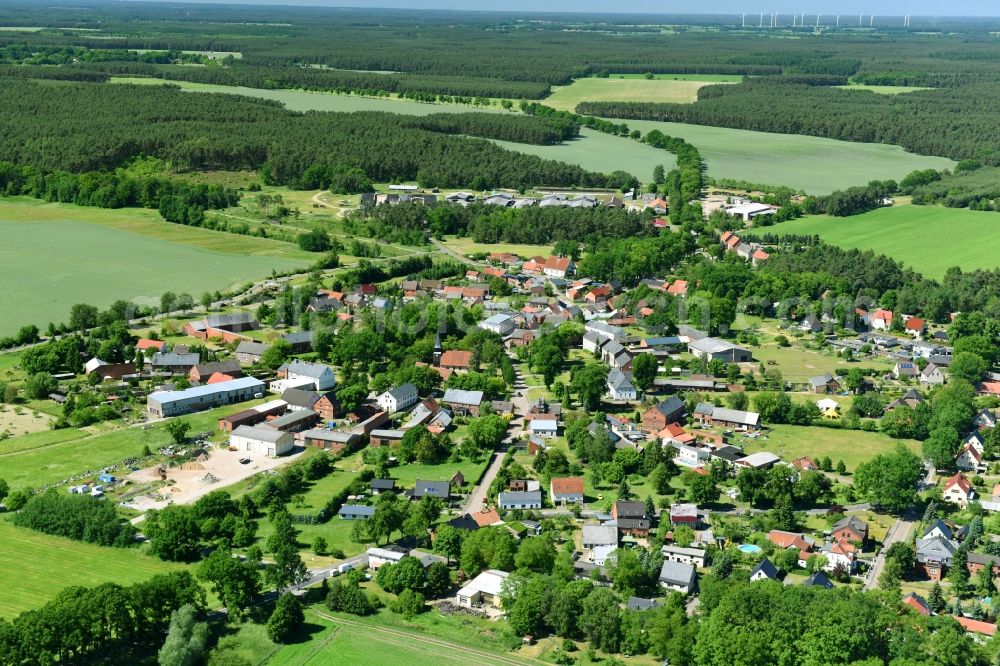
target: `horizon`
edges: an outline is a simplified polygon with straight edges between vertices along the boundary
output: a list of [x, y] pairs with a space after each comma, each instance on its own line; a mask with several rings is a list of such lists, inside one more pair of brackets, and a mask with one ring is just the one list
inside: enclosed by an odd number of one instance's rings
[[[847, 0], [832, 8], [830, 0], [823, 0], [819, 3], [782, 0], [760, 7], [761, 3], [745, 0], [710, 0], [702, 5], [702, 11], [678, 7], [661, 8], [662, 3], [654, 0], [638, 0], [621, 9], [609, 11], [606, 3], [595, 0], [488, 0], [473, 8], [461, 0], [170, 0], [170, 2], [200, 5], [237, 5], [300, 8], [392, 10], [437, 11], [499, 13], [603, 15], [712, 16], [753, 16], [763, 14], [766, 18], [772, 14], [789, 17], [804, 14], [808, 22], [809, 17], [826, 17], [862, 15], [875, 17], [876, 22], [880, 19], [901, 18], [908, 15], [912, 18], [934, 21], [945, 19], [1000, 19], [1000, 10], [992, 9], [993, 14], [981, 13], [983, 3], [979, 0], [957, 0], [951, 3], [952, 12], [945, 14], [935, 11], [940, 5], [929, 0], [886, 0], [879, 6], [857, 0]], [[119, 0], [123, 2], [150, 4], [163, 4], [168, 0]]]

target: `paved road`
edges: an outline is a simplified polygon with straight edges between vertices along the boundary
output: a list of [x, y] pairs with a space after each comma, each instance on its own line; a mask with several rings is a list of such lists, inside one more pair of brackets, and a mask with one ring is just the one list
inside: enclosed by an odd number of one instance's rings
[[491, 463], [479, 482], [468, 496], [466, 501], [462, 508], [462, 513], [472, 513], [481, 510], [489, 488], [502, 466], [504, 458], [506, 457], [506, 451], [498, 451], [493, 454], [493, 458]]
[[865, 590], [871, 590], [877, 588], [879, 580], [885, 564], [886, 554], [890, 546], [894, 543], [907, 541], [916, 522], [915, 517], [907, 513], [899, 517], [890, 527], [883, 542], [883, 546], [868, 574], [865, 584]]

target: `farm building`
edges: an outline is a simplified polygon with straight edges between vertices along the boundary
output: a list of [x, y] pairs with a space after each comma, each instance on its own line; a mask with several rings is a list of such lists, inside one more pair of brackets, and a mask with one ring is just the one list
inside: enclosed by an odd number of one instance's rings
[[709, 337], [690, 342], [688, 346], [690, 353], [697, 357], [723, 361], [727, 363], [735, 363], [748, 362], [752, 360], [751, 352], [724, 340]]
[[232, 432], [230, 439], [230, 446], [239, 450], [274, 457], [286, 454], [292, 450], [294, 443], [294, 437], [292, 433], [273, 429], [254, 426], [241, 426]]
[[269, 345], [255, 341], [245, 340], [240, 342], [235, 351], [236, 358], [240, 363], [251, 364], [257, 364], [269, 347]]
[[281, 400], [273, 400], [264, 404], [229, 415], [219, 420], [218, 425], [219, 430], [230, 432], [237, 427], [244, 425], [256, 425], [264, 421], [270, 416], [279, 416], [285, 413], [288, 404]]
[[417, 388], [411, 383], [406, 383], [386, 391], [378, 396], [376, 401], [381, 409], [391, 414], [407, 408], [417, 402], [419, 398]]
[[154, 392], [147, 397], [147, 410], [152, 416], [167, 417], [246, 401], [263, 395], [264, 383], [250, 376], [227, 381], [180, 390]]
[[468, 414], [474, 416], [478, 416], [484, 394], [482, 391], [478, 391], [455, 389], [447, 389], [441, 401], [450, 407], [458, 414]]
[[303, 433], [303, 441], [306, 446], [329, 449], [336, 452], [354, 443], [360, 439], [359, 435], [355, 433], [323, 429], [313, 429]]
[[513, 317], [508, 314], [502, 313], [498, 313], [481, 322], [479, 326], [484, 329], [495, 333], [501, 336], [506, 336], [512, 333], [515, 327], [515, 322]]
[[335, 377], [333, 369], [326, 365], [304, 361], [295, 359], [285, 364], [278, 369], [278, 377], [285, 380], [304, 379], [312, 380], [316, 391], [325, 391], [331, 389], [335, 386]]
[[317, 422], [318, 414], [312, 410], [299, 410], [290, 412], [271, 420], [265, 422], [262, 427], [294, 433], [310, 429]]
[[370, 436], [370, 442], [373, 447], [386, 446], [391, 446], [395, 447], [399, 445], [405, 434], [404, 430], [379, 429], [371, 430]]

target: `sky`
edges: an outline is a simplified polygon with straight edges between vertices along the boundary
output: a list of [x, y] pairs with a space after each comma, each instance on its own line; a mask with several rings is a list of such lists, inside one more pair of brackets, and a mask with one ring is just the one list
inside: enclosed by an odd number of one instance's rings
[[848, 15], [861, 13], [887, 16], [900, 16], [906, 14], [914, 16], [1000, 16], [1000, 4], [995, 0], [714, 0], [701, 0], [697, 2], [670, 0], [632, 0], [627, 3], [610, 3], [605, 0], [220, 0], [240, 4], [267, 4], [271, 5], [381, 7], [420, 9], [448, 9], [467, 10], [532, 11], [642, 13], [742, 13], [753, 14], [777, 12], [786, 14], [806, 12], [807, 16], [818, 13]]

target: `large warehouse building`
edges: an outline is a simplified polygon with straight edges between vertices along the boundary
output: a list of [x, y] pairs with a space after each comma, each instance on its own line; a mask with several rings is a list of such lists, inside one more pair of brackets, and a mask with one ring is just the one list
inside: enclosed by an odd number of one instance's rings
[[265, 389], [263, 382], [252, 377], [243, 377], [236, 379], [173, 391], [160, 391], [150, 394], [147, 399], [147, 409], [150, 415], [158, 417], [167, 417], [246, 401], [256, 397], [262, 397]]
[[233, 431], [230, 438], [230, 447], [234, 447], [241, 451], [274, 457], [286, 454], [292, 450], [294, 445], [294, 435], [290, 432], [282, 431], [270, 428], [254, 426], [240, 426]]

